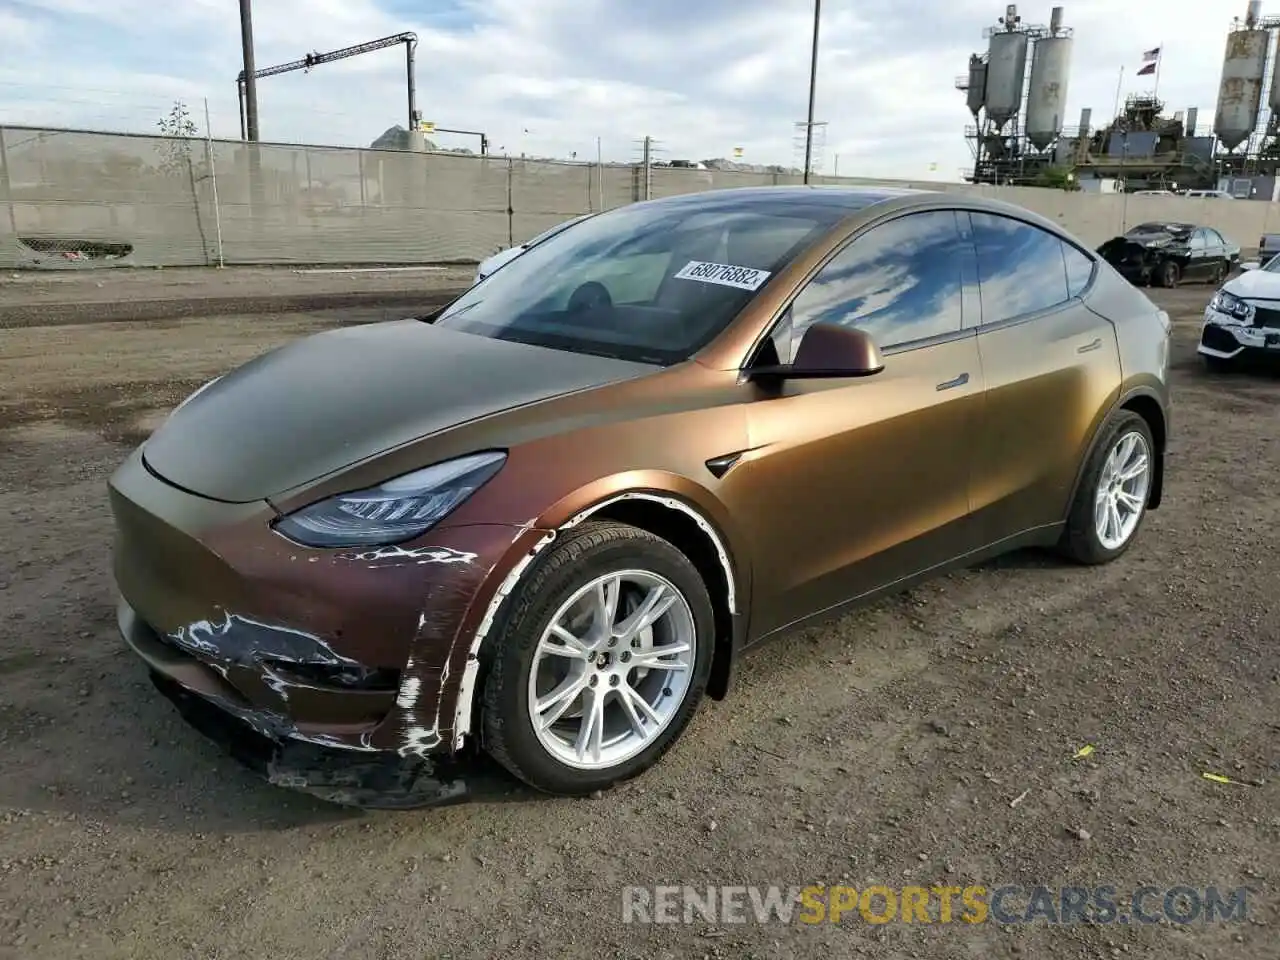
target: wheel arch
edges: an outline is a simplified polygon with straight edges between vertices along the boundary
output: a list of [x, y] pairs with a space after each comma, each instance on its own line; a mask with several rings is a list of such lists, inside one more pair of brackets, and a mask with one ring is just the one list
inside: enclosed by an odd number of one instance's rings
[[1116, 409], [1131, 411], [1142, 417], [1151, 431], [1155, 446], [1152, 482], [1147, 505], [1148, 509], [1157, 509], [1162, 501], [1167, 439], [1167, 416], [1163, 405], [1152, 390], [1145, 388], [1138, 388], [1120, 399]]
[[1155, 391], [1149, 387], [1139, 386], [1124, 393], [1116, 400], [1106, 416], [1102, 417], [1077, 468], [1077, 473], [1064, 514], [1064, 520], [1074, 503], [1089, 463], [1117, 414], [1123, 412], [1132, 412], [1143, 418], [1151, 432], [1155, 447], [1155, 460], [1151, 488], [1148, 495], [1147, 509], [1158, 509], [1162, 499], [1168, 424], [1164, 406]]
[[613, 520], [643, 529], [669, 542], [684, 554], [699, 572], [710, 594], [715, 618], [715, 636], [712, 667], [707, 692], [712, 699], [721, 700], [727, 695], [734, 657], [735, 616], [742, 614], [740, 575], [727, 552], [727, 544], [708, 518], [695, 518], [692, 506], [665, 497], [636, 495], [624, 495], [608, 502], [589, 518], [595, 520]]
[[747, 605], [742, 598], [749, 587], [747, 565], [736, 558], [722, 525], [689, 498], [663, 488], [649, 487], [617, 490], [595, 500], [561, 522], [535, 523], [531, 526], [549, 530], [546, 536], [515, 563], [495, 592], [471, 640], [466, 666], [460, 680], [454, 712], [453, 749], [461, 750], [468, 735], [478, 727], [479, 700], [475, 694], [480, 682], [480, 653], [504, 602], [517, 588], [535, 561], [565, 532], [589, 520], [609, 520], [630, 524], [669, 541], [687, 557], [706, 583], [712, 602], [716, 625], [712, 669], [706, 693], [714, 699], [723, 699], [727, 693]]

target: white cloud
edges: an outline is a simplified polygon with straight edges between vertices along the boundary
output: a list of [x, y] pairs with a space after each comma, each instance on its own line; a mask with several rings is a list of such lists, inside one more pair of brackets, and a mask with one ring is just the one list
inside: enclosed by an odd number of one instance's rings
[[[793, 125], [805, 117], [813, 7], [804, 0], [468, 0], [259, 0], [254, 8], [257, 64], [260, 68], [406, 30], [417, 32], [417, 101], [425, 117], [442, 126], [486, 131], [495, 150], [594, 157], [598, 136], [609, 159], [634, 159], [639, 137], [652, 135], [666, 158], [729, 156], [740, 145], [749, 161], [790, 164], [796, 161]], [[0, 122], [150, 131], [176, 98], [184, 99], [200, 121], [207, 97], [215, 135], [236, 137], [239, 126], [234, 80], [241, 66], [238, 12], [232, 0], [188, 0], [159, 4], [151, 0], [0, 0], [0, 32], [7, 52], [0, 66]], [[827, 121], [824, 169], [850, 174], [954, 178], [970, 158], [961, 130], [971, 120], [954, 82], [1005, 4], [988, 0], [865, 0], [857, 4], [827, 4], [822, 23], [817, 119]], [[1088, 105], [1099, 122], [1111, 116], [1119, 68], [1126, 66], [1125, 92], [1146, 89], [1145, 78], [1134, 78], [1144, 48], [1164, 46], [1160, 91], [1170, 110], [1198, 105], [1205, 125], [1212, 116], [1229, 17], [1244, 13], [1245, 1], [1209, 5], [1195, 0], [1066, 0], [1066, 23], [1076, 31], [1066, 123]], [[258, 82], [262, 139], [364, 145], [407, 115], [403, 50], [396, 48]], [[1051, 2], [1019, 5], [1025, 22], [1047, 23]], [[465, 139], [440, 137], [448, 145], [471, 145]]]

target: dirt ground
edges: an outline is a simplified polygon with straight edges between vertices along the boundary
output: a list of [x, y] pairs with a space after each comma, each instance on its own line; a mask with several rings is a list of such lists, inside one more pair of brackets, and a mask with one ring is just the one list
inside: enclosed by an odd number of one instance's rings
[[[1280, 612], [1277, 558], [1280, 376], [1260, 372], [1221, 377], [1202, 372], [1192, 352], [1206, 287], [1153, 294], [1177, 319], [1175, 430], [1166, 498], [1124, 560], [1102, 569], [1079, 569], [1030, 553], [956, 574], [751, 655], [729, 701], [707, 704], [681, 743], [655, 770], [620, 790], [580, 802], [528, 797], [421, 812], [359, 814], [263, 785], [180, 721], [115, 635], [105, 478], [132, 445], [197, 384], [271, 346], [339, 322], [333, 315], [264, 315], [0, 330], [0, 853], [0, 957], [189, 958], [676, 958], [827, 957], [944, 958], [1275, 957], [1280, 949]], [[624, 885], [705, 884], [1070, 886], [1252, 888], [1243, 922], [1135, 925], [868, 924], [854, 912], [838, 924], [622, 924]]]

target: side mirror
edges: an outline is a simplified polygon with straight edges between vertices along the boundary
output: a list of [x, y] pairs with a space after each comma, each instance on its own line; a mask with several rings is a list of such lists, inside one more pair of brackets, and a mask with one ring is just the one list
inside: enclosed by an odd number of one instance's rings
[[861, 377], [873, 375], [882, 371], [885, 365], [879, 349], [873, 339], [862, 330], [829, 323], [815, 323], [805, 330], [791, 364], [753, 368], [749, 373], [752, 379], [819, 379]]

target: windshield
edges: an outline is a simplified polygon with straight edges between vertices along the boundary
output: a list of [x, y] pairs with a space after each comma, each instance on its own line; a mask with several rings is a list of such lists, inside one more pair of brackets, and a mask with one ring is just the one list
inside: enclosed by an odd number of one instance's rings
[[664, 365], [684, 361], [721, 332], [777, 271], [849, 213], [854, 206], [807, 202], [801, 197], [744, 200], [730, 195], [720, 199], [628, 206], [595, 216], [537, 245], [458, 298], [434, 322], [438, 326], [494, 338], [571, 351]]
[[577, 223], [586, 218], [585, 216], [575, 218], [558, 224], [539, 234], [523, 245], [528, 249], [538, 245]]
[[1266, 272], [1280, 273], [1280, 255], [1276, 255], [1267, 260], [1262, 264], [1261, 269]]

